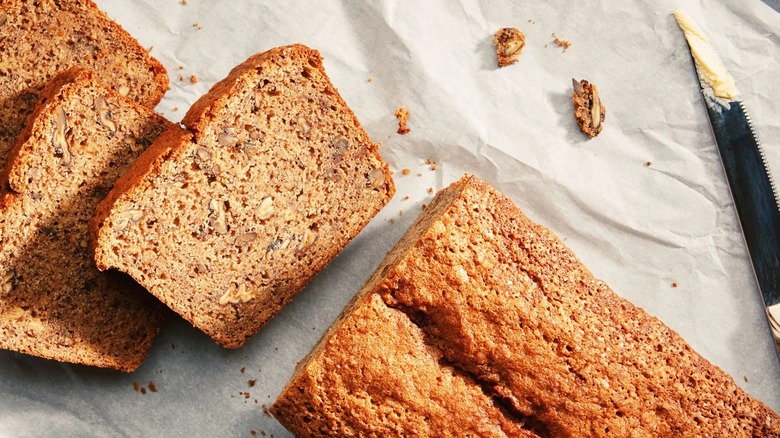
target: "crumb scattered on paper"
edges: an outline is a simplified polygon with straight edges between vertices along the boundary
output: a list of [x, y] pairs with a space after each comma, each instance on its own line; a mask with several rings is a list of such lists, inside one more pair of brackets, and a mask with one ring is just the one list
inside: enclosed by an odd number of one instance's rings
[[409, 170], [411, 169], [405, 168], [403, 169], [402, 169], [401, 173], [404, 175], [409, 175], [411, 171]]
[[673, 288], [677, 288], [679, 285], [676, 281], [674, 283], [673, 281], [671, 285]]
[[195, 22], [192, 26], [198, 30], [202, 30], [202, 26], [198, 23], [200, 22]]
[[652, 162], [651, 161], [647, 161], [645, 164], [646, 167], [648, 167], [652, 166]]
[[518, 61], [520, 55], [525, 44], [525, 36], [518, 28], [502, 28], [497, 31], [492, 42], [496, 46], [497, 60], [498, 67], [504, 67], [512, 64]]
[[554, 43], [559, 46], [562, 47], [564, 52], [571, 46], [571, 43], [567, 40], [563, 40], [558, 37], [557, 34], [553, 33], [552, 35], [554, 38]]
[[409, 116], [409, 112], [406, 108], [402, 106], [397, 108], [395, 112], [395, 116], [398, 120], [398, 128], [397, 133], [401, 135], [407, 134], [411, 130], [407, 126], [407, 121]]
[[372, 77], [368, 77], [367, 82], [369, 83], [373, 82], [373, 78]]
[[150, 381], [148, 385], [148, 387], [150, 391], [155, 393], [157, 392], [157, 388], [153, 381]]
[[198, 79], [196, 75], [194, 74], [193, 73], [190, 77], [190, 83], [194, 84], [198, 83]]

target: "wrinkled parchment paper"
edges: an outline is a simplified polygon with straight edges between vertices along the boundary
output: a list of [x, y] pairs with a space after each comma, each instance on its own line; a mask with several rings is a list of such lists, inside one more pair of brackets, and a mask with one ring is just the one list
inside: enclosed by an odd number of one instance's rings
[[[730, 374], [743, 389], [780, 411], [780, 370], [685, 41], [670, 12], [682, 5], [709, 35], [737, 83], [775, 173], [780, 175], [780, 86], [780, 15], [758, 0], [741, 2], [693, 1], [437, 1], [311, 1], [187, 0], [98, 0], [98, 5], [142, 42], [168, 69], [172, 87], [157, 110], [178, 122], [193, 102], [249, 55], [279, 45], [302, 42], [321, 51], [330, 77], [396, 172], [397, 196], [371, 224], [306, 289], [243, 348], [227, 351], [177, 317], [166, 322], [146, 362], [133, 374], [62, 364], [9, 352], [0, 352], [0, 436], [214, 436], [289, 435], [261, 408], [271, 404], [301, 360], [433, 195], [467, 171], [479, 175], [513, 198], [531, 218], [555, 231], [592, 271], [618, 293], [657, 316], [684, 337], [698, 352]], [[590, 141], [575, 126], [570, 103], [572, 76], [596, 83], [608, 111], [602, 135]], [[503, 26], [520, 27], [528, 42], [517, 64], [497, 70], [491, 34]], [[401, 105], [410, 110], [409, 135], [398, 136], [394, 110]], [[553, 33], [572, 43], [567, 51], [553, 43]], [[434, 171], [425, 159], [439, 164]]]

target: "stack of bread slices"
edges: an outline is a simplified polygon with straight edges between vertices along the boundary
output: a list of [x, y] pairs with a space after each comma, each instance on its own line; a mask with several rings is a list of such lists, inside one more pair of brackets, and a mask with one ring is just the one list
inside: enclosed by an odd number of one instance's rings
[[152, 112], [169, 85], [165, 68], [89, 0], [61, 2], [16, 0], [0, 5], [1, 46], [4, 54], [0, 91], [0, 162], [3, 166], [0, 213], [0, 347], [52, 359], [131, 371], [142, 363], [159, 328], [165, 305], [229, 349], [241, 346], [347, 244], [391, 198], [395, 191], [387, 164], [329, 80], [318, 52], [300, 45], [281, 47], [250, 57], [192, 106], [180, 127]]

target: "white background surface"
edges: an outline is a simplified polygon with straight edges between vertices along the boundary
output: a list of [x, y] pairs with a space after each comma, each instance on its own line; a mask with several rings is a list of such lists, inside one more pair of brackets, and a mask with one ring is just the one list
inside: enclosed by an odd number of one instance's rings
[[[60, 363], [0, 351], [0, 436], [251, 436], [251, 432], [288, 436], [277, 422], [262, 412], [261, 405], [270, 405], [300, 361], [432, 196], [427, 188], [441, 189], [467, 172], [477, 174], [514, 199], [531, 218], [555, 231], [599, 278], [604, 279], [616, 292], [655, 315], [679, 332], [698, 352], [733, 376], [740, 387], [780, 411], [780, 364], [776, 357], [685, 41], [670, 12], [682, 5], [708, 34], [736, 81], [776, 174], [780, 171], [780, 86], [780, 15], [759, 1], [728, 2], [664, 1], [579, 2], [377, 1], [296, 2], [189, 0], [186, 6], [175, 0], [98, 0], [98, 5], [143, 43], [168, 69], [172, 87], [157, 110], [178, 122], [192, 103], [250, 54], [297, 41], [322, 51], [327, 72], [394, 170], [398, 191], [394, 200], [341, 255], [241, 350], [225, 350], [175, 316], [166, 322], [146, 362], [132, 375]], [[605, 132], [590, 141], [575, 127], [570, 102], [572, 76], [597, 83], [607, 111]], [[503, 26], [520, 27], [528, 42], [518, 64], [497, 70], [491, 35]], [[397, 136], [394, 109], [402, 104], [411, 112], [409, 135]], [[552, 43], [552, 32], [573, 43], [566, 52]], [[153, 380], [158, 392], [136, 393], [133, 382], [146, 386]], [[427, 158], [440, 163], [436, 172], [424, 163]]]

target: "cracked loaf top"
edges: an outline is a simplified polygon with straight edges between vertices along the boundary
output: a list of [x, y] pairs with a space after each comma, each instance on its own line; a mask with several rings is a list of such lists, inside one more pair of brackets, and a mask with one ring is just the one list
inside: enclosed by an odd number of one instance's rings
[[594, 277], [551, 231], [528, 220], [510, 200], [475, 177], [466, 177], [441, 192], [416, 222], [302, 364], [271, 410], [297, 436], [384, 436], [410, 434], [425, 436], [469, 435], [490, 436], [777, 436], [780, 431], [780, 417], [740, 389], [729, 376], [696, 353], [675, 333], [658, 320], [615, 294], [608, 286]]

